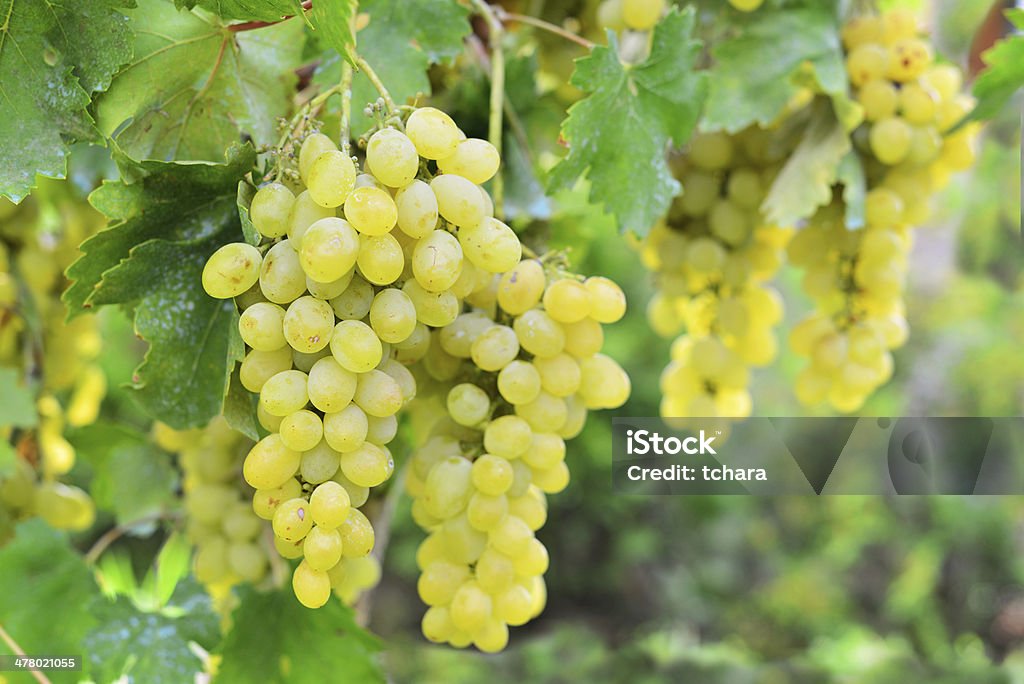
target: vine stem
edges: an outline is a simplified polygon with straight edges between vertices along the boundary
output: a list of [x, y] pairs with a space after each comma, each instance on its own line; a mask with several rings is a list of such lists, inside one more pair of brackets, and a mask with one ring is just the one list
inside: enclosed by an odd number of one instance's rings
[[378, 75], [368, 62], [362, 56], [356, 56], [356, 67], [365, 74], [368, 79], [381, 96], [390, 115], [398, 113], [398, 108], [388, 90]]
[[[229, 32], [242, 32], [254, 30], [275, 25], [292, 18], [295, 15], [289, 15], [275, 21], [255, 21], [233, 24], [226, 27]], [[304, 11], [309, 11], [312, 7], [312, 0], [304, 0], [301, 6]]]
[[345, 154], [350, 154], [350, 141], [351, 135], [350, 128], [353, 72], [351, 64], [347, 61], [343, 59], [341, 81], [340, 86], [342, 99], [340, 125], [340, 137], [341, 149]]
[[596, 46], [593, 42], [577, 34], [539, 18], [527, 15], [507, 12], [502, 6], [492, 5], [492, 9], [497, 18], [504, 23], [519, 23], [532, 26], [554, 34], [589, 50]]
[[[0, 624], [0, 639], [13, 651], [14, 655], [21, 657], [26, 657], [26, 653]], [[39, 684], [51, 684], [50, 680], [40, 671], [33, 668], [30, 672]]]
[[[502, 143], [504, 100], [505, 64], [502, 43], [505, 28], [495, 12], [496, 8], [483, 0], [472, 0], [472, 5], [476, 7], [488, 26], [490, 31], [489, 42], [491, 50], [491, 79], [490, 110], [488, 134], [489, 141], [496, 149], [500, 158], [502, 151]], [[503, 205], [503, 175], [500, 171], [493, 179], [493, 201], [496, 215], [504, 218]]]

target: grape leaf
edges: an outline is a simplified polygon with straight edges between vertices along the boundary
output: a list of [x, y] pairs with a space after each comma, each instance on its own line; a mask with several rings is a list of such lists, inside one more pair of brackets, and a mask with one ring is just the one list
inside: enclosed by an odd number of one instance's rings
[[193, 583], [181, 582], [166, 609], [150, 611], [142, 611], [129, 599], [122, 596], [113, 600], [98, 596], [88, 608], [99, 624], [87, 634], [79, 649], [88, 655], [90, 673], [95, 680], [103, 682], [117, 681], [129, 684], [170, 681], [179, 682], [193, 682], [197, 674], [204, 671], [204, 664], [190, 647], [190, 641], [209, 649], [216, 643], [219, 634], [218, 617], [212, 608], [209, 597]]
[[291, 21], [249, 32], [234, 33], [194, 13], [178, 11], [164, 0], [140, 0], [138, 8], [129, 13], [136, 32], [133, 59], [116, 77], [107, 92], [96, 99], [97, 124], [104, 135], [114, 137], [122, 149], [133, 159], [158, 159], [219, 160], [225, 149], [248, 136], [263, 144], [275, 138], [275, 120], [288, 113], [296, 79], [291, 69], [300, 63], [303, 31], [301, 22]]
[[693, 7], [682, 12], [672, 11], [655, 27], [650, 55], [644, 62], [629, 67], [620, 61], [616, 36], [609, 31], [609, 46], [596, 46], [589, 56], [577, 60], [571, 83], [590, 94], [572, 106], [562, 126], [562, 137], [568, 142], [569, 152], [552, 171], [548, 185], [552, 190], [573, 185], [585, 173], [591, 182], [590, 200], [601, 203], [617, 217], [620, 229], [644, 234], [666, 210], [680, 188], [667, 164], [666, 149], [670, 141], [677, 145], [684, 143], [692, 132], [706, 93], [705, 74], [695, 70], [701, 43], [692, 38], [695, 21]]
[[[80, 556], [72, 550], [64, 534], [54, 530], [38, 518], [18, 525], [16, 539], [0, 549], [0, 586], [6, 589], [0, 593], [0, 613], [4, 628], [26, 652], [34, 654], [73, 655], [82, 653], [82, 640], [97, 620], [88, 610], [89, 602], [100, 593], [90, 571]], [[51, 671], [46, 674], [54, 684], [79, 681], [82, 673]], [[55, 628], [55, 619], [59, 619], [59, 628]]]
[[[987, 67], [977, 78], [972, 91], [979, 102], [966, 120], [986, 120], [995, 117], [1012, 97], [1024, 86], [1024, 35], [1016, 34], [999, 41], [981, 56]], [[1007, 11], [1007, 16], [1017, 29], [1024, 31], [1024, 8]]]
[[840, 162], [851, 149], [850, 137], [829, 106], [820, 106], [815, 109], [800, 143], [787, 160], [761, 206], [761, 210], [768, 222], [783, 226], [793, 226], [800, 220], [813, 214], [818, 207], [828, 203], [832, 198], [832, 187], [837, 179]]
[[228, 424], [235, 430], [255, 441], [261, 438], [261, 430], [257, 418], [256, 408], [258, 401], [257, 396], [245, 389], [240, 380], [238, 366], [232, 373], [223, 401], [222, 413]]
[[0, 367], [0, 387], [5, 388], [0, 395], [0, 427], [7, 427], [11, 426], [28, 428], [36, 426], [37, 418], [34, 398], [31, 389], [19, 379], [19, 371], [15, 368]]
[[87, 110], [92, 92], [105, 89], [117, 68], [131, 57], [131, 35], [127, 20], [121, 9], [132, 5], [131, 0], [80, 0], [76, 2], [57, 2], [53, 0], [0, 0], [0, 160], [0, 193], [18, 203], [34, 187], [36, 174], [54, 178], [65, 178], [69, 143], [78, 140], [98, 140], [98, 134]]
[[97, 423], [74, 431], [68, 436], [77, 454], [92, 467], [93, 475], [90, 492], [98, 507], [112, 512], [119, 524], [135, 521], [145, 516], [157, 513], [173, 502], [178, 478], [169, 456], [154, 446], [147, 436], [131, 428], [109, 424]]
[[224, 19], [265, 21], [270, 22], [279, 20], [287, 16], [303, 14], [302, 0], [186, 0], [175, 0], [175, 4], [179, 8], [191, 9], [197, 6], [212, 12]]
[[[454, 0], [369, 0], [359, 4], [359, 11], [367, 13], [369, 21], [358, 33], [360, 54], [374, 69], [398, 104], [403, 104], [420, 94], [428, 95], [432, 92], [426, 70], [430, 65], [452, 59], [462, 53], [464, 40], [470, 31], [467, 9]], [[356, 136], [363, 135], [374, 122], [362, 113], [366, 104], [376, 101], [378, 92], [364, 75], [357, 72], [353, 80], [351, 131]], [[325, 59], [314, 80], [324, 87], [338, 83], [341, 75], [341, 60], [335, 57]], [[318, 6], [314, 2], [314, 15]]]
[[262, 236], [255, 227], [252, 222], [249, 211], [253, 197], [255, 196], [256, 190], [251, 184], [245, 181], [240, 181], [238, 185], [236, 200], [236, 204], [241, 224], [243, 234], [246, 242], [254, 246], [258, 246], [262, 240]]
[[321, 0], [313, 5], [309, 18], [314, 29], [325, 43], [354, 66], [356, 61], [356, 39], [353, 28], [354, 19], [359, 2], [352, 0]]
[[800, 88], [801, 70], [810, 68], [825, 93], [846, 102], [847, 82], [834, 2], [807, 0], [803, 7], [763, 8], [753, 15], [743, 17], [736, 34], [717, 43], [712, 49], [714, 64], [710, 71], [710, 88], [702, 128], [738, 132], [753, 123], [768, 125], [780, 115]]
[[226, 636], [219, 649], [222, 661], [214, 680], [215, 684], [246, 684], [256, 681], [266, 684], [320, 684], [325, 681], [335, 684], [383, 682], [385, 677], [374, 655], [381, 649], [380, 641], [354, 623], [352, 610], [334, 599], [318, 610], [306, 610], [288, 590], [262, 593], [246, 588], [240, 591], [241, 603], [232, 616], [234, 627]]

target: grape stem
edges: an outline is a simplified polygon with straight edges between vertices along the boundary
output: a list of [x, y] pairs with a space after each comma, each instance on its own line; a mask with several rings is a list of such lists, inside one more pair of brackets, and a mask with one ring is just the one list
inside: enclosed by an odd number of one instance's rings
[[533, 16], [507, 12], [502, 6], [492, 6], [495, 16], [504, 23], [520, 23], [544, 30], [567, 40], [589, 50], [596, 46], [593, 42], [585, 38], [554, 24]]
[[340, 125], [340, 137], [341, 149], [345, 154], [350, 154], [350, 141], [351, 135], [350, 131], [352, 88], [353, 70], [351, 64], [347, 61], [343, 60], [342, 67], [342, 73], [340, 86], [342, 99]]
[[[294, 15], [289, 15], [275, 21], [252, 21], [228, 25], [227, 30], [231, 32], [242, 32], [254, 30], [275, 25], [293, 18]], [[312, 7], [312, 0], [305, 0], [301, 6], [304, 11], [309, 11]]]
[[383, 100], [390, 116], [396, 114], [399, 110], [388, 90], [370, 64], [362, 56], [356, 56], [356, 67], [365, 74], [367, 78], [378, 92]]
[[[338, 84], [322, 92], [310, 100], [300, 108], [288, 123], [274, 148], [278, 156], [277, 166], [273, 176], [275, 180], [279, 180], [283, 171], [280, 156], [289, 140], [300, 132], [308, 120], [316, 115], [330, 97], [342, 91], [342, 85]], [[263, 179], [268, 180], [270, 174]]]
[[145, 524], [157, 522], [164, 520], [176, 520], [180, 518], [180, 514], [169, 512], [163, 512], [142, 517], [119, 525], [109, 530], [99, 537], [83, 558], [88, 565], [94, 565], [103, 553], [116, 541], [134, 528]]
[[[23, 658], [26, 657], [26, 653], [20, 646], [8, 633], [0, 624], [0, 638], [15, 655]], [[40, 671], [33, 668], [30, 672], [39, 684], [51, 684], [50, 680]]]
[[[490, 112], [488, 134], [489, 141], [496, 149], [500, 158], [502, 151], [502, 142], [504, 99], [505, 65], [502, 43], [504, 35], [504, 27], [496, 13], [497, 8], [482, 0], [471, 0], [487, 24], [490, 32], [488, 41], [491, 49], [491, 75]], [[499, 217], [504, 217], [503, 206], [503, 175], [500, 169], [493, 179], [492, 191], [495, 214]]]

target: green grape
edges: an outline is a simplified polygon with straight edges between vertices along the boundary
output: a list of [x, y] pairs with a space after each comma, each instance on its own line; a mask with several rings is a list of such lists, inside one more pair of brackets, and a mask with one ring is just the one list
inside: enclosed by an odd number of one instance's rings
[[925, 125], [933, 123], [937, 114], [938, 98], [936, 93], [920, 83], [908, 83], [901, 88], [898, 95], [900, 114], [907, 122], [913, 125]]
[[450, 289], [456, 282], [461, 272], [463, 260], [462, 248], [458, 240], [445, 230], [435, 230], [417, 243], [412, 254], [411, 264], [415, 279], [427, 292], [438, 292]]
[[473, 529], [483, 532], [489, 532], [508, 514], [508, 500], [504, 495], [491, 496], [478, 491], [472, 495], [466, 510], [467, 521]]
[[305, 190], [296, 196], [289, 215], [287, 234], [293, 245], [301, 245], [301, 240], [309, 226], [321, 219], [335, 216], [335, 209], [323, 207], [315, 202], [309, 194], [309, 190]]
[[758, 9], [763, 4], [764, 0], [729, 0], [729, 4], [739, 11], [746, 12], [752, 12]]
[[485, 217], [485, 204], [478, 187], [467, 179], [457, 175], [447, 174], [435, 177], [430, 183], [430, 187], [436, 197], [440, 215], [447, 221], [461, 228], [473, 228], [482, 222]]
[[880, 79], [887, 75], [890, 57], [887, 49], [880, 45], [868, 43], [854, 48], [848, 55], [846, 61], [846, 67], [851, 81], [854, 86], [860, 87], [873, 80]]
[[383, 348], [380, 340], [371, 327], [358, 320], [343, 320], [336, 325], [330, 344], [331, 351], [334, 357], [343, 368], [354, 373], [365, 373], [376, 367], [381, 361], [383, 354]]
[[416, 310], [418, 321], [429, 326], [442, 328], [452, 323], [458, 315], [460, 306], [459, 301], [451, 291], [445, 291], [434, 293], [426, 291], [416, 280], [410, 279], [402, 286], [402, 290], [412, 301]]
[[581, 384], [579, 393], [588, 409], [617, 408], [623, 405], [628, 398], [631, 391], [631, 385], [629, 377], [623, 369], [611, 358], [602, 354], [598, 354], [580, 361], [581, 371]]
[[532, 445], [532, 430], [526, 421], [516, 415], [505, 415], [490, 421], [484, 431], [483, 442], [486, 452], [511, 460], [519, 457]]
[[903, 83], [910, 82], [923, 74], [932, 63], [933, 55], [931, 48], [925, 41], [911, 36], [897, 41], [890, 48], [891, 56], [889, 60], [887, 76], [893, 80]]
[[203, 269], [202, 282], [204, 290], [212, 297], [219, 299], [226, 299], [240, 295], [254, 285], [259, 278], [263, 259], [258, 249], [246, 243], [231, 243], [221, 247], [210, 256]]
[[664, 11], [666, 4], [665, 0], [622, 0], [622, 21], [630, 29], [641, 31], [648, 31], [653, 28]]
[[280, 349], [287, 344], [283, 330], [285, 311], [281, 306], [267, 302], [259, 302], [249, 307], [243, 311], [239, 319], [239, 332], [244, 342], [255, 350], [269, 352]]
[[325, 441], [334, 449], [343, 453], [354, 450], [363, 444], [368, 433], [368, 418], [364, 411], [353, 403], [338, 412], [326, 413], [323, 421]]
[[199, 581], [206, 583], [220, 582], [226, 577], [229, 571], [228, 548], [226, 541], [221, 538], [216, 538], [198, 547], [194, 560], [194, 574]]
[[531, 363], [525, 361], [517, 360], [510, 363], [498, 373], [497, 385], [502, 398], [514, 405], [522, 405], [535, 400], [541, 391], [542, 384], [539, 373]]
[[963, 79], [959, 68], [951, 64], [933, 64], [922, 77], [922, 83], [934, 90], [940, 101], [952, 100], [961, 90], [963, 83]]
[[393, 415], [381, 418], [375, 417], [368, 417], [368, 423], [366, 441], [370, 442], [379, 446], [383, 446], [389, 443], [396, 437], [398, 428], [398, 422], [396, 417]]
[[267, 568], [267, 557], [257, 544], [236, 542], [229, 545], [227, 552], [228, 563], [229, 569], [244, 581], [251, 582], [257, 582], [265, 576]]
[[516, 333], [512, 328], [502, 325], [492, 325], [473, 340], [470, 351], [473, 362], [482, 370], [492, 372], [500, 370], [516, 359], [519, 353], [520, 347]]
[[509, 514], [521, 519], [534, 531], [540, 529], [546, 521], [547, 515], [547, 506], [544, 493], [535, 487], [531, 487], [528, 493], [522, 496], [509, 499], [508, 504]]
[[375, 132], [368, 141], [366, 152], [366, 167], [380, 182], [389, 187], [398, 188], [406, 186], [415, 178], [419, 168], [419, 157], [412, 141], [404, 134], [394, 129], [386, 128]]
[[440, 160], [448, 157], [455, 152], [460, 141], [465, 137], [450, 116], [442, 111], [431, 107], [424, 107], [415, 110], [409, 117], [406, 123], [406, 133], [413, 144], [419, 156], [431, 160]]
[[496, 550], [509, 556], [514, 557], [525, 552], [534, 538], [532, 530], [520, 519], [513, 516], [506, 516], [490, 533], [488, 537], [490, 545]]
[[905, 159], [910, 149], [912, 138], [912, 129], [901, 117], [891, 117], [875, 122], [871, 128], [869, 138], [871, 150], [875, 157], [884, 164], [894, 165], [899, 163]]
[[348, 197], [345, 202], [344, 209], [345, 217], [357, 231], [365, 235], [378, 236], [386, 234], [395, 227], [398, 216], [397, 207], [389, 192], [373, 186], [356, 188]]
[[350, 558], [358, 558], [368, 555], [373, 549], [375, 538], [373, 528], [370, 522], [360, 510], [353, 508], [346, 519], [339, 528], [343, 541], [343, 556]]
[[338, 564], [342, 556], [342, 536], [335, 528], [325, 528], [315, 525], [305, 537], [303, 541], [303, 549], [304, 561], [313, 571], [325, 572]]
[[532, 599], [529, 591], [521, 585], [516, 584], [494, 596], [493, 613], [496, 618], [513, 626], [523, 625], [533, 617], [533, 610]]
[[560, 323], [575, 323], [588, 316], [590, 307], [590, 296], [583, 284], [575, 280], [567, 278], [551, 283], [546, 289], [543, 298], [544, 309], [550, 317]]
[[272, 520], [273, 531], [276, 536], [287, 542], [296, 542], [302, 540], [312, 528], [313, 521], [308, 509], [309, 505], [304, 498], [296, 498], [285, 501], [279, 505]]
[[600, 323], [615, 323], [624, 316], [627, 307], [625, 295], [619, 286], [608, 278], [598, 276], [587, 278], [584, 282], [584, 286], [588, 294], [589, 304], [589, 316]]
[[308, 354], [292, 349], [292, 362], [294, 368], [308, 374], [316, 362], [331, 355], [329, 346], [316, 352]]
[[355, 265], [360, 249], [360, 240], [358, 235], [348, 222], [343, 219], [332, 217], [319, 220], [310, 226], [303, 236], [299, 256], [302, 269], [306, 275], [319, 282], [331, 282], [345, 276]]
[[557, 397], [568, 397], [576, 393], [581, 383], [581, 372], [579, 364], [573, 357], [564, 353], [551, 357], [534, 359], [533, 363], [540, 376], [542, 388], [547, 392]]
[[335, 208], [343, 204], [354, 187], [356, 176], [356, 170], [351, 157], [340, 151], [327, 151], [317, 156], [310, 166], [306, 181], [307, 189], [313, 201], [324, 207]]
[[42, 482], [35, 491], [33, 507], [37, 514], [51, 526], [59, 529], [84, 530], [92, 526], [95, 519], [95, 508], [92, 500], [87, 493], [76, 487], [58, 482]]
[[286, 346], [276, 350], [267, 352], [255, 350], [249, 352], [244, 359], [240, 367], [240, 379], [243, 385], [248, 391], [256, 393], [260, 392], [265, 382], [278, 373], [291, 369], [292, 365], [292, 355], [290, 349]]
[[417, 324], [416, 309], [411, 299], [403, 291], [393, 288], [387, 288], [378, 293], [374, 298], [369, 311], [370, 326], [382, 342], [397, 343], [404, 341], [413, 333]]
[[486, 419], [490, 412], [490, 398], [484, 390], [470, 383], [461, 383], [452, 388], [448, 393], [446, 400], [447, 411], [456, 423], [466, 426], [474, 426]]
[[484, 271], [492, 273], [503, 273], [513, 268], [519, 263], [522, 256], [522, 246], [517, 236], [511, 228], [502, 222], [492, 217], [484, 217], [479, 223], [462, 225], [458, 236], [465, 258]]
[[387, 480], [393, 471], [393, 463], [387, 451], [372, 442], [366, 441], [359, 448], [341, 455], [341, 467], [343, 472], [348, 479], [358, 486], [373, 487], [378, 486]]
[[307, 375], [301, 371], [293, 370], [287, 370], [278, 373], [266, 381], [260, 391], [260, 402], [268, 413], [277, 416], [286, 416], [305, 407], [308, 402], [307, 381]]
[[260, 290], [268, 300], [277, 304], [287, 304], [301, 296], [305, 291], [305, 273], [302, 268], [298, 253], [293, 248], [293, 243], [286, 239], [272, 246], [263, 260], [259, 275]]
[[330, 579], [325, 571], [314, 570], [304, 559], [296, 568], [292, 576], [292, 588], [296, 597], [305, 607], [314, 609], [323, 606], [329, 600], [331, 591]]
[[564, 334], [564, 350], [578, 359], [590, 357], [599, 352], [603, 346], [604, 340], [603, 328], [593, 319], [588, 318], [573, 324], [565, 324], [561, 326]]
[[429, 513], [439, 519], [449, 519], [466, 509], [473, 492], [471, 481], [472, 464], [460, 456], [449, 456], [438, 462], [430, 471], [426, 478], [423, 498], [424, 506]]
[[390, 376], [399, 387], [404, 404], [415, 398], [417, 390], [416, 380], [411, 371], [404, 365], [393, 359], [386, 359], [379, 365], [378, 369]]
[[316, 281], [307, 276], [306, 279], [306, 286], [309, 294], [318, 299], [325, 300], [332, 300], [342, 295], [348, 288], [355, 276], [354, 268], [341, 277], [333, 281], [325, 283]]
[[461, 358], [470, 358], [472, 345], [479, 336], [495, 325], [493, 319], [481, 312], [469, 312], [460, 315], [449, 325], [439, 330], [439, 339], [442, 349], [453, 356]]
[[250, 450], [242, 467], [242, 474], [248, 484], [256, 489], [273, 489], [284, 486], [299, 469], [300, 453], [290, 449], [278, 434], [270, 434], [257, 442]]
[[545, 470], [551, 468], [564, 461], [565, 457], [565, 441], [556, 434], [537, 432], [533, 434], [531, 446], [522, 456], [524, 462], [532, 468], [539, 470]]
[[445, 606], [433, 606], [428, 609], [424, 615], [421, 624], [421, 631], [428, 640], [434, 643], [443, 643], [449, 640], [455, 629], [451, 621], [449, 609]]
[[526, 577], [543, 575], [547, 570], [549, 566], [549, 556], [545, 547], [539, 540], [532, 538], [529, 541], [525, 551], [521, 554], [514, 557], [513, 562], [516, 574]]
[[708, 223], [712, 234], [724, 243], [734, 247], [738, 246], [746, 242], [751, 232], [750, 220], [746, 212], [729, 200], [720, 200], [714, 204], [708, 218]]
[[903, 224], [904, 204], [898, 193], [884, 187], [882, 188], [875, 188], [868, 192], [865, 198], [865, 216], [868, 226], [875, 227], [891, 227]]
[[538, 357], [550, 357], [561, 353], [565, 346], [565, 334], [563, 328], [547, 313], [538, 309], [533, 309], [516, 318], [513, 323], [513, 327], [523, 349]]
[[361, 275], [369, 282], [378, 285], [386, 285], [392, 283], [401, 276], [404, 268], [404, 255], [400, 244], [391, 234], [375, 236], [362, 235], [359, 239], [359, 249], [357, 263]]
[[303, 554], [302, 545], [302, 540], [295, 542], [288, 542], [275, 536], [273, 541], [275, 549], [283, 558], [291, 560], [302, 558]]
[[337, 318], [344, 320], [361, 320], [369, 314], [374, 297], [373, 287], [361, 277], [356, 274], [343, 293], [329, 301]]
[[422, 238], [428, 235], [437, 227], [439, 215], [438, 203], [431, 186], [420, 180], [414, 180], [409, 184], [401, 188], [395, 196], [395, 202], [397, 206], [397, 225], [402, 232], [413, 238]]
[[437, 561], [427, 565], [423, 570], [417, 582], [417, 591], [421, 599], [429, 606], [440, 606], [449, 604], [458, 590], [463, 584], [471, 579], [471, 572], [467, 566], [443, 561]]
[[850, 50], [864, 43], [883, 43], [883, 27], [880, 17], [872, 15], [863, 15], [850, 18], [841, 29], [841, 36], [845, 47]]
[[456, 562], [470, 564], [475, 563], [487, 545], [487, 536], [472, 527], [469, 523], [466, 515], [460, 515], [445, 522], [441, 530], [447, 554]]
[[685, 258], [688, 266], [698, 272], [706, 273], [721, 270], [726, 258], [726, 253], [723, 247], [716, 241], [707, 237], [701, 237], [692, 241], [687, 250]]
[[[293, 477], [289, 477], [282, 485], [270, 488], [258, 488], [253, 497], [253, 509], [257, 516], [265, 520], [272, 520], [274, 513], [283, 501], [301, 496], [302, 491], [301, 484]], [[297, 451], [294, 459], [295, 469], [298, 470], [299, 458]]]
[[445, 174], [454, 174], [465, 178], [477, 185], [481, 185], [491, 179], [497, 172], [500, 165], [500, 154], [489, 141], [473, 138], [460, 141], [450, 155], [438, 159], [438, 169]]
[[513, 482], [513, 473], [511, 465], [506, 459], [490, 454], [483, 454], [472, 464], [472, 483], [477, 490], [489, 496], [497, 496], [506, 493]]
[[339, 527], [347, 518], [352, 507], [350, 496], [344, 487], [332, 480], [320, 484], [314, 489], [310, 497], [310, 513], [316, 527], [327, 530], [333, 530]]
[[307, 382], [307, 388], [309, 399], [315, 408], [326, 413], [331, 413], [343, 410], [353, 399], [357, 385], [357, 379], [356, 372], [346, 368], [332, 356], [328, 356], [317, 361], [310, 370]]
[[328, 152], [336, 151], [337, 147], [329, 137], [320, 133], [312, 133], [304, 139], [300, 148], [298, 164], [301, 181], [304, 185], [308, 185], [309, 172], [313, 164], [321, 154]]
[[283, 333], [289, 345], [297, 351], [308, 354], [312, 354], [328, 346], [334, 326], [334, 315], [331, 306], [325, 301], [309, 296], [304, 296], [297, 299], [289, 305], [283, 321]]
[[429, 348], [431, 337], [429, 328], [423, 324], [416, 322], [413, 331], [405, 340], [392, 344], [395, 351], [394, 357], [397, 362], [411, 365], [424, 358]]
[[403, 406], [403, 398], [401, 389], [395, 380], [382, 371], [374, 369], [359, 375], [355, 395], [353, 401], [358, 406], [368, 415], [380, 418], [394, 415]]
[[299, 473], [304, 481], [311, 484], [319, 484], [328, 480], [337, 472], [340, 466], [340, 454], [331, 448], [325, 441], [321, 441], [315, 447], [301, 454]]
[[524, 260], [502, 275], [499, 284], [497, 294], [498, 305], [508, 313], [514, 316], [522, 314], [531, 309], [539, 303], [545, 290], [546, 280], [543, 267], [538, 260]]
[[249, 210], [250, 217], [253, 225], [264, 237], [273, 238], [284, 236], [288, 231], [289, 219], [295, 200], [293, 193], [285, 186], [280, 183], [274, 182], [261, 187], [254, 195]]
[[316, 446], [322, 438], [323, 432], [322, 421], [318, 415], [308, 410], [301, 410], [284, 417], [279, 428], [279, 432], [281, 440], [287, 448], [296, 451], [306, 451]]
[[481, 587], [490, 595], [494, 596], [515, 583], [516, 574], [512, 559], [496, 550], [488, 548], [481, 555], [475, 569], [475, 577]]
[[734, 154], [734, 148], [733, 143], [729, 136], [721, 133], [700, 133], [691, 137], [689, 144], [688, 159], [699, 169], [710, 171], [716, 171], [726, 169], [731, 165]]
[[534, 431], [551, 432], [559, 430], [564, 424], [567, 418], [568, 408], [562, 399], [541, 390], [533, 401], [515, 405], [515, 414], [526, 420]]

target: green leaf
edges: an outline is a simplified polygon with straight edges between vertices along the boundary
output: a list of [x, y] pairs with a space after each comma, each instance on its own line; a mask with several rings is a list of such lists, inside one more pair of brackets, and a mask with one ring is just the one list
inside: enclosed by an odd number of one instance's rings
[[218, 684], [247, 684], [258, 681], [265, 684], [317, 684], [328, 682], [336, 684], [383, 682], [385, 677], [374, 655], [381, 649], [380, 641], [355, 624], [351, 609], [333, 599], [320, 609], [310, 610], [303, 608], [288, 590], [261, 594], [248, 588], [241, 590], [241, 603], [232, 615], [234, 627], [226, 636], [218, 651], [223, 659], [214, 682]]
[[837, 179], [840, 162], [851, 149], [850, 138], [830, 107], [818, 107], [814, 112], [800, 143], [787, 160], [761, 206], [761, 210], [768, 221], [781, 226], [794, 226], [799, 220], [811, 216], [819, 206], [829, 203], [832, 198], [832, 187]]
[[0, 387], [5, 388], [0, 394], [0, 427], [34, 427], [37, 423], [37, 416], [32, 389], [22, 381], [16, 368], [0, 367]]
[[359, 3], [355, 0], [322, 0], [313, 4], [310, 16], [310, 22], [322, 41], [344, 58], [355, 67], [356, 61], [356, 39], [353, 28], [354, 19]]
[[75, 2], [58, 2], [54, 0], [0, 0], [0, 160], [0, 193], [18, 203], [34, 187], [36, 174], [54, 178], [65, 178], [68, 144], [76, 140], [96, 140], [98, 136], [87, 109], [92, 92], [105, 89], [116, 69], [131, 57], [130, 28], [121, 8], [131, 6], [131, 0], [79, 0]]
[[251, 184], [243, 180], [239, 181], [236, 198], [236, 205], [241, 223], [242, 231], [246, 242], [254, 246], [258, 246], [262, 240], [262, 236], [255, 227], [252, 222], [249, 211], [253, 197], [255, 196], [256, 190]]
[[91, 465], [94, 473], [90, 491], [98, 507], [112, 512], [119, 524], [129, 523], [164, 510], [175, 501], [175, 493], [179, 478], [169, 455], [153, 445], [146, 435], [129, 427], [98, 423], [74, 431], [69, 435], [69, 439], [82, 459]]
[[239, 375], [239, 370], [237, 366], [230, 376], [228, 387], [223, 400], [222, 413], [229, 426], [252, 440], [257, 441], [261, 438], [261, 430], [258, 422], [256, 410], [258, 399], [256, 395], [250, 392], [242, 386]]
[[766, 126], [777, 118], [800, 88], [799, 81], [807, 75], [800, 72], [809, 67], [824, 92], [831, 96], [846, 95], [847, 81], [834, 1], [806, 0], [804, 6], [777, 8], [766, 7], [743, 19], [735, 35], [718, 42], [711, 51], [715, 62], [710, 72], [710, 89], [702, 128], [737, 132], [754, 123]]
[[[13, 473], [15, 469], [18, 456], [11, 444], [5, 440], [0, 440], [0, 478], [6, 477]], [[4, 525], [0, 521], [0, 544], [5, 538], [3, 530]], [[5, 512], [0, 514], [0, 518], [7, 514]]]
[[163, 605], [170, 601], [181, 581], [189, 575], [191, 566], [192, 546], [183, 534], [175, 532], [165, 542], [158, 555], [155, 567], [152, 571], [155, 575], [155, 587], [156, 595], [159, 605]]
[[864, 227], [865, 223], [866, 178], [862, 158], [851, 150], [841, 160], [837, 173], [837, 180], [843, 185], [843, 198], [845, 206], [845, 224], [848, 229], [858, 229]]
[[[982, 58], [987, 67], [977, 78], [974, 84], [973, 92], [978, 102], [967, 120], [987, 120], [995, 117], [1009, 101], [1024, 85], [1024, 35], [1017, 34], [1008, 37], [998, 42], [983, 54]], [[1006, 15], [1018, 30], [1024, 31], [1024, 9], [1009, 10]]]
[[104, 135], [114, 137], [122, 149], [133, 159], [158, 159], [219, 160], [224, 150], [248, 136], [261, 143], [271, 142], [275, 135], [275, 121], [288, 113], [296, 78], [291, 70], [300, 63], [303, 41], [303, 25], [297, 21], [285, 22], [255, 31], [234, 33], [194, 13], [181, 12], [162, 0], [140, 0], [139, 7], [130, 13], [132, 25], [137, 30], [133, 58], [96, 103], [97, 124]]
[[186, 1], [174, 0], [177, 6], [189, 9], [198, 6], [216, 14], [224, 19], [266, 21], [266, 22], [277, 21], [287, 16], [298, 15], [303, 13], [301, 0], [197, 0]]
[[[462, 52], [464, 39], [470, 32], [467, 9], [454, 0], [371, 0], [359, 3], [359, 10], [368, 14], [369, 22], [358, 34], [360, 54], [374, 69], [398, 104], [402, 104], [420, 95], [429, 96], [431, 91], [427, 70], [431, 64], [453, 59]], [[373, 121], [362, 113], [365, 105], [378, 100], [378, 92], [362, 73], [357, 72], [353, 80], [351, 131], [358, 136], [368, 131]], [[333, 57], [324, 61], [315, 78], [316, 82], [325, 87], [338, 83], [341, 75], [341, 61]], [[314, 2], [314, 15], [318, 6]]]
[[194, 586], [182, 583], [175, 597], [177, 604], [160, 611], [142, 611], [128, 598], [121, 596], [113, 600], [101, 596], [92, 602], [88, 609], [100, 624], [86, 636], [78, 649], [87, 655], [92, 677], [101, 682], [117, 681], [129, 684], [156, 682], [192, 682], [197, 674], [204, 671], [204, 664], [189, 646], [192, 641], [209, 650], [217, 642], [219, 618], [212, 609], [209, 598]]
[[644, 234], [666, 210], [680, 188], [667, 164], [666, 149], [670, 142], [678, 146], [688, 139], [696, 122], [706, 91], [705, 75], [695, 69], [701, 44], [692, 37], [695, 21], [693, 8], [689, 7], [681, 13], [674, 9], [655, 27], [650, 55], [644, 62], [631, 66], [624, 65], [618, 56], [618, 39], [609, 31], [609, 46], [596, 46], [588, 56], [577, 61], [571, 83], [590, 94], [571, 107], [562, 127], [562, 135], [569, 145], [569, 152], [552, 171], [549, 187], [554, 189], [571, 186], [585, 173], [591, 182], [590, 200], [601, 203], [617, 216], [619, 228]]
[[[86, 634], [96, 624], [96, 618], [87, 610], [90, 603], [100, 593], [90, 571], [80, 556], [70, 547], [64, 534], [54, 530], [37, 518], [18, 525], [16, 538], [0, 550], [0, 601], [0, 614], [4, 630], [27, 652], [33, 654], [83, 654], [82, 642]], [[53, 671], [46, 674], [54, 683], [79, 682], [82, 673]]]

